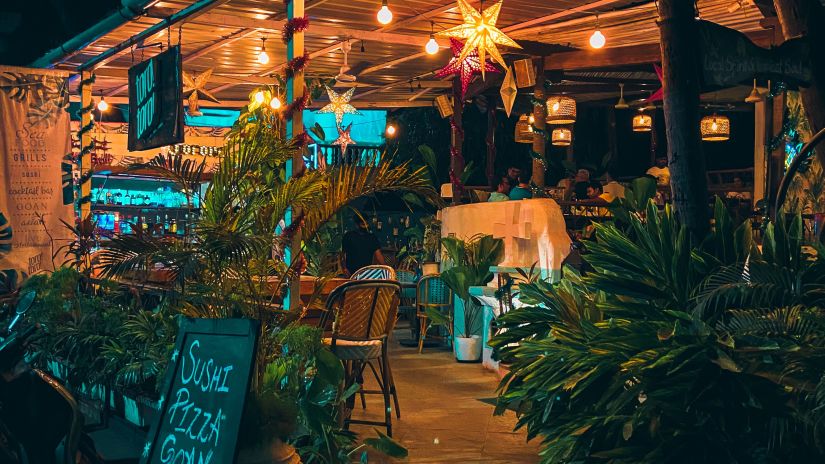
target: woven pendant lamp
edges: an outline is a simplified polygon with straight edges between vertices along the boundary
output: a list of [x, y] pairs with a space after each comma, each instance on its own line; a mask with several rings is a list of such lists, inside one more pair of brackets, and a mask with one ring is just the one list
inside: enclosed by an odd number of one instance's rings
[[549, 124], [559, 125], [576, 123], [576, 101], [571, 97], [563, 95], [555, 95], [548, 98], [546, 102], [547, 112], [546, 122]]

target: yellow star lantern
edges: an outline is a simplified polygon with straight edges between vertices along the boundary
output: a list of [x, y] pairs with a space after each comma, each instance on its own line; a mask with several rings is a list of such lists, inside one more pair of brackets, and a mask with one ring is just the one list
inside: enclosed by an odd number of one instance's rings
[[355, 88], [351, 88], [342, 94], [339, 94], [329, 87], [326, 88], [330, 103], [318, 110], [317, 113], [335, 113], [336, 125], [341, 126], [344, 114], [360, 114], [355, 107], [350, 104], [349, 102], [353, 95]]
[[[464, 24], [446, 30], [439, 33], [441, 36], [457, 38], [466, 40], [458, 61], [464, 60], [474, 50], [478, 50], [479, 60], [483, 64], [488, 55], [506, 69], [507, 65], [498, 50], [497, 45], [522, 48], [495, 26], [499, 15], [503, 0], [501, 0], [480, 12], [476, 10], [465, 0], [458, 0], [458, 6], [464, 19]], [[482, 78], [486, 77], [482, 66]]]
[[188, 111], [191, 116], [200, 116], [203, 114], [199, 108], [199, 96], [212, 102], [219, 103], [221, 102], [205, 88], [206, 83], [208, 82], [213, 72], [213, 69], [208, 69], [195, 78], [185, 71], [182, 72], [183, 88], [183, 96], [188, 99]]

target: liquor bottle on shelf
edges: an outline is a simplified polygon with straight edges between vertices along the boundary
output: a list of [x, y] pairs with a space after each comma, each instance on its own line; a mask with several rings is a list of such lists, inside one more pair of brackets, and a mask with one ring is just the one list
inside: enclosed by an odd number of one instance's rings
[[176, 235], [177, 233], [177, 223], [175, 219], [173, 218], [170, 223], [168, 233], [171, 234]]
[[162, 235], [165, 235], [169, 233], [170, 227], [170, 223], [169, 221], [168, 214], [164, 214], [164, 219], [162, 231]]
[[132, 203], [131, 199], [131, 195], [127, 189], [125, 196], [124, 194], [123, 199], [122, 205], [131, 205]]

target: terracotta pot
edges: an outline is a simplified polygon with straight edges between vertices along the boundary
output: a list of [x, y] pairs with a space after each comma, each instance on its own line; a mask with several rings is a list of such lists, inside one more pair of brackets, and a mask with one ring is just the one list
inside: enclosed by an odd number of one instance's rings
[[237, 462], [240, 464], [299, 464], [302, 462], [300, 457], [293, 446], [286, 443], [275, 437], [269, 444], [260, 444], [253, 447], [244, 448], [239, 451]]

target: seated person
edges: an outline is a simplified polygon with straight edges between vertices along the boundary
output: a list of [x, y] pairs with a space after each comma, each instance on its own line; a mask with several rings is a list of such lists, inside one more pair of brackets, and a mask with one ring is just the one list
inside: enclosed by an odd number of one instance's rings
[[509, 197], [512, 200], [532, 199], [533, 194], [529, 184], [530, 177], [527, 173], [523, 171], [519, 173], [518, 180], [518, 184], [510, 190]]
[[509, 179], [511, 187], [517, 185], [519, 177], [522, 172], [522, 169], [514, 165], [512, 165], [507, 168], [506, 175]]
[[625, 194], [625, 187], [621, 184], [613, 179], [611, 174], [608, 170], [605, 174], [605, 183], [603, 187], [603, 192], [610, 195], [614, 198], [624, 198]]
[[726, 198], [730, 199], [745, 200], [751, 200], [752, 198], [751, 192], [745, 190], [746, 186], [742, 178], [738, 176], [735, 176], [733, 184], [733, 190], [726, 193]]
[[563, 200], [570, 200], [573, 194], [573, 190], [575, 181], [574, 173], [570, 172], [566, 172], [566, 177], [562, 178], [557, 184], [557, 187], [563, 189]]
[[670, 175], [667, 158], [665, 157], [660, 157], [656, 159], [656, 165], [648, 169], [645, 173], [657, 179], [657, 186], [668, 186], [670, 183]]
[[488, 202], [508, 201], [510, 199], [508, 195], [511, 189], [510, 186], [509, 179], [507, 176], [503, 176], [500, 181], [495, 192], [491, 193]]
[[611, 214], [606, 206], [612, 202], [614, 198], [611, 194], [604, 192], [601, 183], [593, 180], [587, 188], [588, 199], [580, 203], [591, 207], [585, 209], [585, 211], [591, 215], [604, 217], [612, 215]]
[[590, 172], [586, 169], [579, 169], [576, 174], [574, 181], [574, 187], [573, 185], [575, 199], [580, 200], [584, 200], [588, 198], [587, 193], [587, 189], [590, 184]]

